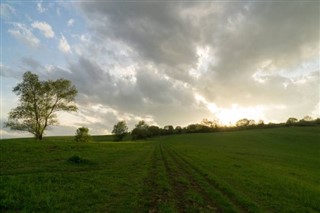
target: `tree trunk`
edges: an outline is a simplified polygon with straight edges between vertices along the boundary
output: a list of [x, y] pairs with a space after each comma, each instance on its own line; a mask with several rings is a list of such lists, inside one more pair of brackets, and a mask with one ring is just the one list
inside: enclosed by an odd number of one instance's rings
[[36, 139], [41, 141], [43, 139], [43, 135], [39, 133], [35, 135]]

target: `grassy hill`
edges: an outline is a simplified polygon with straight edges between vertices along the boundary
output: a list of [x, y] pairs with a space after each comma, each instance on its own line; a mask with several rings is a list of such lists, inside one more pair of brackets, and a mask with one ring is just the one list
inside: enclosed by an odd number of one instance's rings
[[320, 139], [320, 127], [295, 127], [291, 128], [264, 129], [202, 134], [185, 134], [159, 137], [144, 141], [111, 142], [112, 136], [96, 136], [93, 143], [81, 144], [73, 142], [73, 137], [47, 137], [44, 142], [38, 142], [31, 139], [12, 139], [0, 141], [0, 188], [0, 208], [2, 212], [15, 212], [19, 211], [30, 212], [320, 212]]

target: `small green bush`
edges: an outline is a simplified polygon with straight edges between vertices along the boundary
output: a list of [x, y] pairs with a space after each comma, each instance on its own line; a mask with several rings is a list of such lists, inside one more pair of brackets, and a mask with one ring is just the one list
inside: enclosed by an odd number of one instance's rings
[[75, 139], [76, 142], [89, 142], [91, 141], [91, 137], [89, 133], [89, 129], [85, 127], [80, 127], [82, 128], [78, 128], [76, 132]]
[[87, 160], [82, 158], [76, 155], [74, 155], [68, 159], [68, 161], [76, 164], [86, 163], [89, 161]]

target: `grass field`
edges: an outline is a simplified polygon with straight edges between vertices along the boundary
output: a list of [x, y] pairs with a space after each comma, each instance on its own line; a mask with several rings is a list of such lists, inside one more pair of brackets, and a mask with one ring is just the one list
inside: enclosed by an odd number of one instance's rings
[[[151, 212], [320, 212], [320, 127], [295, 127], [286, 128], [251, 130], [202, 134], [188, 134], [159, 137], [144, 141], [111, 142], [111, 136], [100, 136], [94, 137], [95, 142], [84, 144], [72, 143], [72, 137], [49, 137], [43, 142], [37, 142], [32, 139], [13, 139], [0, 141], [1, 162], [0, 185], [0, 212]], [[81, 157], [82, 161], [73, 163], [70, 158], [75, 155]]]

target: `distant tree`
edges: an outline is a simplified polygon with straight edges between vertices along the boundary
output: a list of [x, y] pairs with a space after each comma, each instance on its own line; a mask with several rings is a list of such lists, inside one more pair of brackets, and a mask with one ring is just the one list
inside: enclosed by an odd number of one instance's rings
[[219, 125], [219, 121], [217, 120], [218, 119], [214, 120], [211, 121], [207, 119], [203, 119], [201, 122], [201, 125], [206, 126], [210, 128], [217, 128]]
[[191, 133], [192, 133], [196, 132], [198, 128], [197, 129], [197, 124], [191, 124], [186, 127], [186, 132]]
[[85, 127], [81, 127], [77, 129], [75, 137], [75, 141], [78, 142], [87, 142], [91, 141], [91, 137], [89, 133], [89, 129]]
[[148, 129], [148, 131], [150, 136], [155, 136], [160, 135], [160, 131], [161, 131], [159, 127], [157, 126], [151, 125], [153, 126], [149, 126]]
[[112, 132], [115, 136], [117, 141], [122, 141], [126, 134], [127, 134], [128, 130], [128, 129], [127, 125], [125, 121], [120, 121], [115, 125], [114, 126]]
[[139, 121], [138, 124], [137, 123], [134, 129], [133, 129], [131, 133], [132, 139], [132, 140], [143, 139], [144, 139], [151, 135], [150, 134], [148, 130], [148, 126], [145, 121], [141, 120], [143, 121]]
[[40, 81], [37, 75], [29, 71], [24, 73], [22, 82], [13, 88], [13, 92], [19, 97], [19, 105], [10, 111], [8, 119], [4, 126], [13, 129], [11, 130], [27, 131], [34, 135], [36, 139], [42, 140], [44, 132], [48, 126], [58, 124], [56, 112], [61, 111], [75, 111], [78, 109], [74, 103], [74, 100], [77, 93], [75, 86], [73, 86], [69, 80], [61, 79], [54, 81], [50, 80], [46, 81]]
[[174, 127], [171, 125], [168, 125], [164, 126], [164, 133], [167, 134], [173, 134], [174, 132]]
[[314, 119], [310, 116], [305, 116], [305, 117], [298, 121], [297, 124], [294, 125], [301, 126], [312, 126], [316, 125], [316, 119]]
[[142, 120], [138, 122], [138, 125], [137, 123], [135, 127], [138, 128], [147, 129], [148, 128], [148, 124], [143, 120]]
[[251, 122], [247, 119], [245, 118], [241, 119], [240, 120], [236, 122], [236, 126], [239, 127], [245, 127], [249, 125], [250, 123]]
[[259, 120], [258, 122], [258, 126], [263, 126], [264, 125], [264, 121], [263, 120]]
[[174, 132], [179, 134], [182, 133], [182, 127], [180, 126], [176, 126]]
[[298, 121], [298, 119], [293, 117], [291, 117], [286, 121], [286, 125], [290, 125], [288, 126], [296, 124]]
[[310, 116], [306, 115], [308, 116], [305, 116], [302, 120], [306, 122], [310, 122], [315, 120]]
[[249, 124], [247, 125], [251, 126], [255, 126], [256, 124], [255, 120], [251, 120], [253, 119], [249, 120]]
[[190, 133], [196, 133], [207, 132], [211, 132], [212, 130], [213, 129], [209, 127], [202, 124], [191, 124], [187, 126], [185, 130], [185, 132]]

